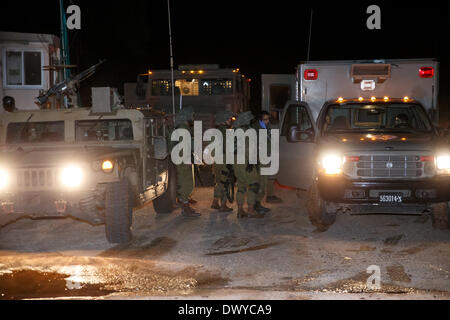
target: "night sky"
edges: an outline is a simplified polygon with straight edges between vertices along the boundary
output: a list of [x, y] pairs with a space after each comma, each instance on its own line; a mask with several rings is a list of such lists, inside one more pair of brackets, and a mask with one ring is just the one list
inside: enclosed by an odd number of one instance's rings
[[[450, 55], [448, 34], [450, 30], [444, 7], [436, 1], [411, 2], [407, 1], [384, 2], [380, 1], [336, 1], [332, 2], [316, 1], [194, 1], [171, 0], [172, 27], [175, 65], [216, 63], [224, 67], [239, 67], [244, 74], [252, 79], [252, 106], [257, 108], [260, 102], [260, 73], [293, 73], [299, 62], [306, 60], [311, 8], [314, 10], [310, 60], [406, 58], [436, 58], [441, 62], [440, 79], [440, 95], [441, 115], [450, 120], [447, 106], [450, 101]], [[122, 91], [124, 82], [134, 82], [138, 73], [151, 69], [170, 69], [167, 6], [167, 0], [90, 1], [84, 0], [65, 0], [66, 7], [72, 3], [80, 6], [82, 13], [81, 30], [69, 31], [71, 62], [84, 69], [104, 58], [108, 60], [93, 77], [85, 82], [82, 86], [103, 85], [117, 87]], [[0, 1], [0, 30], [7, 31], [59, 34], [59, 0], [43, 1]], [[366, 10], [372, 3], [381, 7], [381, 30], [368, 30], [366, 26], [367, 15]]]

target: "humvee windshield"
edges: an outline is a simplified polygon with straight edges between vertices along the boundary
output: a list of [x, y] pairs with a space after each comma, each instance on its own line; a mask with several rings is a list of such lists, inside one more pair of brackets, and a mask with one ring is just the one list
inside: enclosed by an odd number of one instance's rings
[[76, 141], [122, 141], [133, 140], [133, 130], [131, 120], [125, 119], [116, 119], [112, 120], [81, 120], [75, 122], [76, 134]]
[[27, 122], [9, 123], [7, 128], [7, 132], [6, 143], [9, 144], [36, 143], [63, 142], [65, 138], [64, 133], [64, 121], [59, 121], [55, 122]]
[[392, 132], [431, 132], [432, 126], [424, 111], [419, 105], [411, 104], [385, 104], [360, 104], [338, 105], [333, 105], [329, 107], [323, 122], [322, 132], [326, 133], [355, 132], [369, 132], [380, 131], [384, 132], [388, 131]]

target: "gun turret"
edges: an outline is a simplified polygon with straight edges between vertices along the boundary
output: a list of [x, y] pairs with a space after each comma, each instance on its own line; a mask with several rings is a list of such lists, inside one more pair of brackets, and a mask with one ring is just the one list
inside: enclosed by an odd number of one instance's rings
[[61, 95], [67, 95], [74, 94], [78, 87], [80, 82], [88, 78], [94, 74], [99, 66], [107, 60], [100, 60], [98, 63], [79, 73], [69, 79], [54, 85], [45, 92], [37, 97], [35, 103], [41, 106], [45, 104], [51, 96], [56, 95], [60, 96]]

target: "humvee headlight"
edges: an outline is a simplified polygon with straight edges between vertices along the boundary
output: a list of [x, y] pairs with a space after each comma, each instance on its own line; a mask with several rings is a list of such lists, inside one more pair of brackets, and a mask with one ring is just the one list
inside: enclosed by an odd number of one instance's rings
[[113, 162], [109, 160], [105, 160], [104, 162], [103, 160], [102, 167], [102, 171], [106, 173], [111, 173], [113, 170], [114, 166]]
[[83, 178], [83, 174], [82, 169], [76, 166], [68, 166], [64, 168], [63, 168], [61, 172], [61, 181], [64, 186], [72, 188], [80, 186], [82, 182]]
[[0, 190], [6, 188], [9, 182], [9, 175], [7, 171], [3, 169], [0, 169]]
[[341, 156], [337, 155], [327, 155], [323, 156], [320, 163], [322, 171], [323, 172], [327, 175], [338, 175], [342, 173], [342, 167], [344, 160], [345, 159]]
[[450, 173], [450, 156], [446, 155], [441, 155], [443, 156], [438, 156], [436, 159], [436, 165], [437, 169], [441, 171], [443, 173]]

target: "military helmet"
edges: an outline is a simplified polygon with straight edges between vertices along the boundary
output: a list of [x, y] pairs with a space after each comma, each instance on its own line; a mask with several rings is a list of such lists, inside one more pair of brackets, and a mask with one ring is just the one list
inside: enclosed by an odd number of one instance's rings
[[177, 115], [176, 113], [175, 122], [175, 126], [184, 122], [193, 121], [194, 119], [194, 111], [192, 107], [184, 107]]
[[15, 99], [13, 97], [9, 96], [5, 96], [3, 99], [3, 107], [5, 111], [12, 112], [16, 109], [15, 106]]
[[225, 123], [232, 117], [234, 116], [234, 113], [232, 111], [226, 110], [220, 110], [222, 111], [218, 111], [215, 116], [215, 124], [217, 125]]
[[255, 118], [254, 117], [251, 111], [245, 111], [247, 112], [240, 113], [237, 117], [233, 124], [233, 128], [237, 128], [250, 125], [251, 121]]

